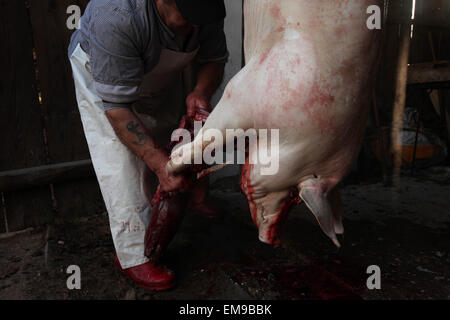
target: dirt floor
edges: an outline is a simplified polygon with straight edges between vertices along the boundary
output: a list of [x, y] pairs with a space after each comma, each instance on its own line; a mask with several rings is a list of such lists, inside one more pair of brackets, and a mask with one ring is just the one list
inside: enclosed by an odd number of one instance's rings
[[[425, 299], [450, 299], [450, 169], [438, 168], [417, 173], [415, 177], [403, 177], [397, 187], [386, 186], [381, 183], [347, 185], [342, 188], [346, 232], [343, 241], [343, 249], [338, 252], [324, 235], [304, 205], [300, 205], [291, 213], [284, 233], [282, 246], [274, 248], [259, 242], [244, 197], [239, 191], [236, 179], [230, 178], [221, 180], [215, 184], [213, 193], [226, 214], [218, 220], [208, 220], [192, 214], [188, 214], [166, 257], [167, 264], [177, 272], [178, 286], [168, 292], [152, 293], [139, 288], [116, 271], [113, 265], [113, 247], [106, 213], [70, 222], [60, 222], [0, 241], [0, 299], [151, 299], [155, 300], [178, 299]], [[68, 290], [66, 268], [72, 264], [81, 267], [82, 290]], [[367, 268], [372, 264], [381, 268], [381, 290], [370, 290], [366, 288]]]

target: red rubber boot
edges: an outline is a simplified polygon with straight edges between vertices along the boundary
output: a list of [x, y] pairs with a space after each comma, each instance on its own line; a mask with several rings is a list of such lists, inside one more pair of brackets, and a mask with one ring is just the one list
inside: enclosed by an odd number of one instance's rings
[[175, 286], [175, 273], [162, 265], [157, 265], [151, 262], [148, 262], [144, 264], [126, 269], [122, 269], [122, 268], [116, 254], [115, 259], [116, 267], [125, 275], [132, 280], [139, 286], [145, 289], [150, 290], [158, 291], [165, 290], [169, 289]]

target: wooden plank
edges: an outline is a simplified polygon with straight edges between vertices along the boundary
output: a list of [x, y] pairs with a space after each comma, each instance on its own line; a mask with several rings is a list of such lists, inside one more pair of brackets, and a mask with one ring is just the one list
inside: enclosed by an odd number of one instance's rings
[[44, 166], [0, 172], [0, 191], [14, 191], [32, 188], [42, 186], [47, 186], [53, 183], [59, 183], [95, 177], [95, 173], [92, 164], [91, 160], [84, 160], [80, 161], [70, 162]]
[[394, 164], [395, 168], [394, 175], [395, 179], [399, 177], [400, 173], [401, 161], [402, 163], [401, 153], [396, 150], [395, 147], [401, 145], [401, 132], [403, 129], [403, 116], [405, 107], [408, 70], [408, 66], [410, 47], [410, 25], [402, 25], [401, 30], [400, 48], [398, 58], [396, 84], [396, 93], [393, 108], [392, 135], [391, 133], [392, 140], [391, 147], [394, 154]]
[[[66, 12], [68, 5], [78, 5], [83, 8], [87, 1], [61, 0], [30, 0], [30, 14], [33, 27], [34, 42], [36, 47], [39, 75], [39, 81], [42, 97], [42, 101], [46, 116], [45, 122], [50, 163], [56, 163], [82, 160], [90, 158], [77, 106], [70, 63], [67, 57], [67, 49], [72, 31], [65, 26], [68, 16]], [[58, 207], [58, 211], [62, 217], [81, 214], [86, 215], [98, 212], [98, 204], [102, 202], [101, 194], [96, 179], [91, 179], [65, 184], [56, 184], [54, 189]]]
[[[0, 79], [0, 110], [2, 115], [0, 119], [0, 170], [9, 170], [41, 165], [45, 165], [45, 152], [43, 140], [43, 130], [35, 83], [35, 74], [32, 51], [33, 47], [31, 29], [25, 1], [0, 0], [0, 33], [2, 37], [2, 43], [0, 53], [0, 67], [2, 71]], [[38, 223], [48, 222], [52, 217], [51, 197], [48, 188], [39, 188], [23, 192], [5, 193], [4, 195], [9, 231], [16, 231]]]
[[3, 240], [12, 238], [16, 236], [25, 234], [34, 231], [34, 228], [27, 228], [27, 229], [19, 231], [6, 233], [4, 234], [0, 234], [0, 240]]
[[411, 64], [408, 68], [408, 84], [417, 84], [445, 82], [450, 82], [450, 61], [438, 61], [434, 62], [415, 64]]

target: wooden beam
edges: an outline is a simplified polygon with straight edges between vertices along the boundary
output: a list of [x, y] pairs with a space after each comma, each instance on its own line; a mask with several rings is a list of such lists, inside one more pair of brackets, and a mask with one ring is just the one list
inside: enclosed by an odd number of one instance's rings
[[14, 191], [47, 185], [60, 182], [72, 181], [92, 177], [96, 176], [95, 175], [91, 160], [84, 160], [80, 161], [70, 162], [22, 169], [0, 172], [0, 192]]
[[11, 232], [0, 234], [0, 240], [2, 240], [9, 239], [18, 235], [20, 235], [32, 232], [33, 230], [34, 232], [34, 228], [27, 228], [27, 229], [14, 232]]
[[402, 162], [401, 152], [395, 148], [401, 145], [401, 133], [403, 129], [403, 117], [406, 99], [406, 92], [408, 76], [408, 66], [410, 46], [411, 38], [410, 39], [411, 26], [407, 24], [401, 26], [400, 42], [396, 74], [396, 91], [393, 109], [392, 132], [391, 136], [392, 140], [391, 147], [393, 148], [394, 158], [394, 177], [396, 178], [400, 176], [400, 169]]
[[416, 84], [433, 83], [450, 82], [450, 61], [439, 61], [424, 63], [410, 65], [408, 68], [408, 84]]

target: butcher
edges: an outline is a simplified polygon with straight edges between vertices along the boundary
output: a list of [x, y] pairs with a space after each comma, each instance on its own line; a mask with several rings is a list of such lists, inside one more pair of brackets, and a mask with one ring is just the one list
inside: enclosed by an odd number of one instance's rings
[[[221, 81], [228, 55], [224, 30], [225, 7], [222, 0], [91, 0], [80, 22], [80, 29], [73, 34], [69, 47], [69, 57], [72, 67], [78, 105], [85, 134], [98, 181], [109, 216], [111, 232], [116, 252], [115, 263], [120, 270], [140, 286], [150, 290], [163, 290], [173, 287], [175, 283], [175, 274], [161, 263], [150, 261], [144, 254], [144, 240], [146, 228], [150, 219], [150, 203], [157, 185], [169, 196], [188, 188], [189, 179], [183, 175], [175, 176], [167, 172], [168, 154], [165, 148], [170, 142], [172, 132], [177, 128], [181, 118], [185, 115], [194, 117], [199, 111], [210, 111], [210, 100]], [[203, 181], [198, 193], [193, 196], [190, 205], [192, 210], [209, 217], [217, 215], [217, 210], [209, 201], [205, 190], [207, 183]]]

